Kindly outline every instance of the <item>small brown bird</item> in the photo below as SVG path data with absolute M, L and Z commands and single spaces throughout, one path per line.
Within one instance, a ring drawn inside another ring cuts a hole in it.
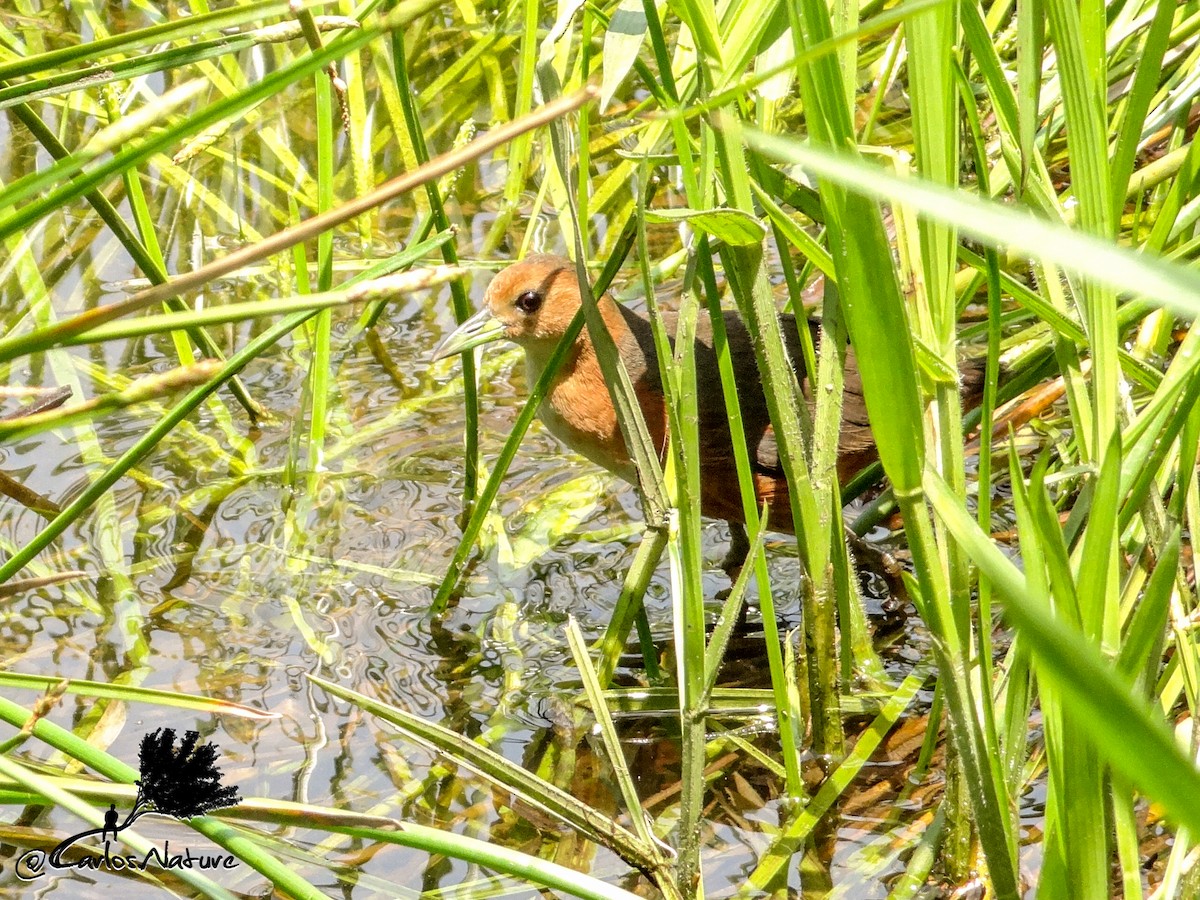
M 498 339 L 509 339 L 524 348 L 529 382 L 536 380 L 582 304 L 574 263 L 553 255 L 533 255 L 498 272 L 487 288 L 484 308 L 461 325 L 434 352 L 437 360 Z M 636 478 L 591 339 L 585 327 L 566 357 L 538 411 L 551 433 L 580 454 L 634 484 Z M 739 565 L 748 546 L 731 437 L 708 314 L 700 311 L 695 358 L 698 400 L 702 514 L 730 522 L 734 544 L 725 565 Z M 758 503 L 768 503 L 770 529 L 794 534 L 788 491 L 749 333 L 736 312 L 726 311 L 724 317 Z M 665 455 L 668 434 L 667 413 L 650 321 L 605 295 L 598 299 L 600 312 L 625 364 L 655 446 Z M 838 444 L 837 475 L 841 484 L 877 458 L 853 348 L 846 355 L 842 424 Z M 806 375 L 796 317 L 785 314 L 779 318 L 799 385 L 812 403 L 812 384 Z M 807 321 L 814 344 L 819 344 L 819 323 Z M 663 314 L 670 334 L 675 332 L 675 315 Z M 970 378 L 982 388 L 982 368 Z

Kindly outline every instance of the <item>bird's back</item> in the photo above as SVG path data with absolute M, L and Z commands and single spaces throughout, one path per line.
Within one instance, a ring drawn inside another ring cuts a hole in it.
M 789 532 L 793 531 L 788 492 L 750 333 L 736 312 L 726 311 L 723 316 L 758 503 L 767 502 L 771 509 L 770 528 Z M 706 311 L 701 311 L 697 321 L 696 372 L 703 511 L 708 516 L 741 522 L 744 517 L 717 356 L 713 346 L 712 324 Z M 654 436 L 660 436 L 659 449 L 665 452 L 666 416 L 658 367 L 646 363 L 656 359 L 650 322 L 627 307 L 619 307 L 629 331 L 618 344 Z M 839 436 L 836 475 L 840 485 L 879 457 L 870 425 L 854 348 L 846 347 L 842 418 Z M 779 321 L 798 387 L 806 399 L 806 414 L 812 414 L 815 392 L 806 368 L 797 317 L 782 313 Z M 969 361 L 963 365 L 963 400 L 967 409 L 977 405 L 984 384 L 982 361 Z M 814 345 L 819 348 L 820 322 L 804 320 Z M 669 335 L 675 333 L 677 318 L 674 313 L 663 314 Z
M 705 515 L 735 521 L 744 521 L 729 424 L 710 317 L 702 310 L 696 325 L 697 342 L 695 355 L 701 468 L 702 506 Z M 788 492 L 751 337 L 739 316 L 730 310 L 723 314 L 749 459 L 759 503 L 767 502 L 773 511 L 770 524 L 775 530 L 792 531 Z M 624 307 L 620 307 L 629 330 L 620 348 L 653 435 L 666 435 L 665 407 L 661 404 L 662 389 L 658 366 L 646 364 L 656 359 L 651 327 L 646 318 Z M 838 454 L 838 477 L 840 482 L 876 458 L 853 350 L 848 348 L 842 423 Z M 779 318 L 796 381 L 811 410 L 812 387 L 804 365 L 804 355 L 796 317 L 786 313 Z M 806 320 L 814 345 L 819 345 L 819 323 Z M 669 334 L 676 331 L 677 316 L 673 313 L 663 313 Z

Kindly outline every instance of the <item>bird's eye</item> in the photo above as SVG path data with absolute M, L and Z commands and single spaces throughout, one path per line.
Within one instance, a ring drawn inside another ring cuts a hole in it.
M 526 291 L 519 295 L 515 301 L 515 305 L 517 309 L 526 314 L 531 314 L 537 311 L 542 304 L 543 300 L 542 296 L 535 291 Z

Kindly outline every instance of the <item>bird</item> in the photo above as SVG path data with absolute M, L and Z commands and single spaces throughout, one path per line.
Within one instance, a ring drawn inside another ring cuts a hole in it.
M 483 309 L 459 325 L 433 352 L 437 361 L 504 338 L 523 348 L 529 384 L 535 383 L 582 304 L 574 262 L 556 255 L 534 254 L 499 271 L 486 288 Z M 637 479 L 589 332 L 584 327 L 566 355 L 537 412 L 550 433 L 579 454 L 633 484 Z M 722 567 L 731 574 L 741 567 L 749 548 L 731 435 L 709 315 L 702 309 L 696 322 L 695 354 L 702 514 L 730 524 L 732 545 Z M 735 311 L 722 312 L 758 505 L 767 504 L 769 530 L 794 534 L 789 494 L 749 330 Z M 651 324 L 647 316 L 617 302 L 607 293 L 597 299 L 599 311 L 628 373 L 654 445 L 662 458 L 667 450 L 668 416 Z M 845 355 L 842 418 L 838 440 L 836 473 L 840 486 L 878 457 L 853 346 Z M 798 318 L 780 313 L 783 336 L 796 378 L 810 406 L 813 402 L 812 380 L 805 369 Z M 964 399 L 969 406 L 982 396 L 983 363 L 968 359 L 964 374 Z M 820 346 L 821 330 L 819 320 L 805 319 L 814 346 Z M 669 334 L 674 335 L 677 318 L 674 313 L 662 314 Z

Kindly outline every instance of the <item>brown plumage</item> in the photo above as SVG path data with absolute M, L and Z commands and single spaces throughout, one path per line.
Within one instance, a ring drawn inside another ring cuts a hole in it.
M 492 340 L 507 338 L 524 348 L 530 383 L 538 377 L 581 304 L 574 265 L 568 259 L 537 254 L 504 269 L 494 277 L 485 294 L 485 309 L 459 328 L 439 348 L 434 357 L 439 359 Z M 551 432 L 575 451 L 632 483 L 636 479 L 592 342 L 585 327 L 568 354 L 538 412 Z M 744 521 L 733 451 L 709 316 L 702 310 L 697 325 L 696 367 L 703 514 L 736 523 Z M 758 502 L 770 505 L 769 528 L 793 534 L 788 491 L 749 333 L 735 312 L 723 313 Z M 667 416 L 650 321 L 606 295 L 598 299 L 600 311 L 628 371 L 652 439 L 661 454 L 666 452 Z M 841 484 L 877 458 L 853 348 L 846 355 L 842 424 L 838 444 L 837 476 Z M 796 317 L 784 314 L 780 317 L 789 354 L 801 389 L 812 405 L 812 386 L 805 370 Z M 971 365 L 964 391 L 968 404 L 982 392 L 982 364 Z M 815 345 L 820 339 L 819 324 L 810 320 L 806 322 Z M 665 314 L 669 334 L 675 331 L 675 315 Z

